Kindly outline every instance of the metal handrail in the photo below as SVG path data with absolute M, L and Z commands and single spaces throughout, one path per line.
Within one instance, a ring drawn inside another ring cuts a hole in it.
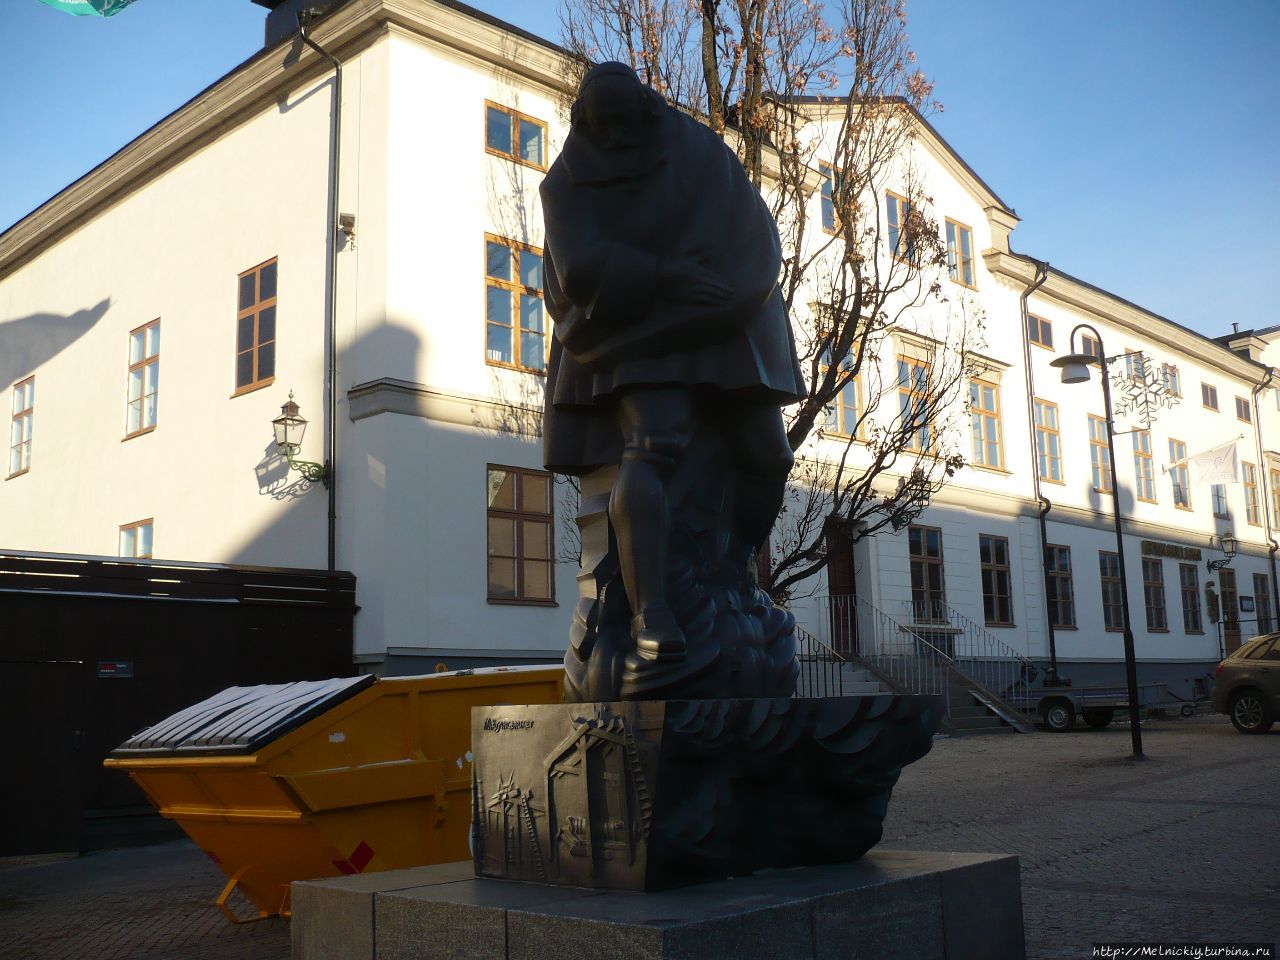
M 797 679 L 796 696 L 816 698 L 844 695 L 844 676 L 848 660 L 836 650 L 824 643 L 807 630 L 797 624 L 795 628 L 797 643 L 797 657 L 801 670 Z
M 817 645 L 812 649 L 829 651 L 844 664 L 860 665 L 899 692 L 948 696 L 950 687 L 947 681 L 949 658 L 917 631 L 900 623 L 864 599 L 853 595 L 823 595 L 792 602 L 789 606 L 809 627 L 800 627 Z
M 1028 695 L 1032 681 L 1038 672 L 1030 660 L 987 629 L 944 603 L 949 623 L 959 631 L 954 638 L 954 657 L 956 669 L 1002 700 L 1015 701 Z

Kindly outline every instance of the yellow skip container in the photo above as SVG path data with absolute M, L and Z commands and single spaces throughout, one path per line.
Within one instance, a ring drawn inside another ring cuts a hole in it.
M 470 707 L 481 705 L 559 703 L 562 698 L 562 666 L 489 668 L 392 679 L 366 677 L 230 688 L 132 736 L 103 763 L 128 772 L 164 817 L 175 820 L 229 878 L 216 904 L 235 923 L 290 914 L 290 882 L 296 880 L 467 860 L 471 802 Z M 236 888 L 258 909 L 258 916 L 238 917 L 227 903 Z

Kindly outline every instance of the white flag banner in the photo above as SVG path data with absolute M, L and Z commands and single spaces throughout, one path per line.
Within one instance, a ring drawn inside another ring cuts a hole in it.
M 1238 482 L 1238 460 L 1237 441 L 1234 439 L 1229 442 L 1190 457 L 1190 462 L 1195 466 L 1197 482 L 1201 484 L 1221 484 Z

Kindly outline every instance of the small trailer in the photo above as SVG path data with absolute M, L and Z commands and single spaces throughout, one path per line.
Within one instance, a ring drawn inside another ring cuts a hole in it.
M 1091 728 L 1100 729 L 1110 724 L 1117 716 L 1126 717 L 1130 705 L 1126 687 L 1087 687 L 1055 686 L 1031 690 L 1026 696 L 1013 697 L 1010 701 L 1024 712 L 1041 720 L 1050 732 L 1067 732 L 1074 729 L 1078 718 Z M 1168 694 L 1167 683 L 1152 683 L 1138 686 L 1138 705 L 1141 710 L 1169 708 L 1178 709 L 1184 704 Z

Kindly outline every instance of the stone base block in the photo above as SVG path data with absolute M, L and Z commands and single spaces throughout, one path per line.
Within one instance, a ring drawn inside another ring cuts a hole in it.
M 293 960 L 622 960 L 994 960 L 1025 960 L 1019 869 L 1016 856 L 875 850 L 855 863 L 764 871 L 755 875 L 655 893 L 595 890 L 471 877 L 469 863 L 293 884 Z

